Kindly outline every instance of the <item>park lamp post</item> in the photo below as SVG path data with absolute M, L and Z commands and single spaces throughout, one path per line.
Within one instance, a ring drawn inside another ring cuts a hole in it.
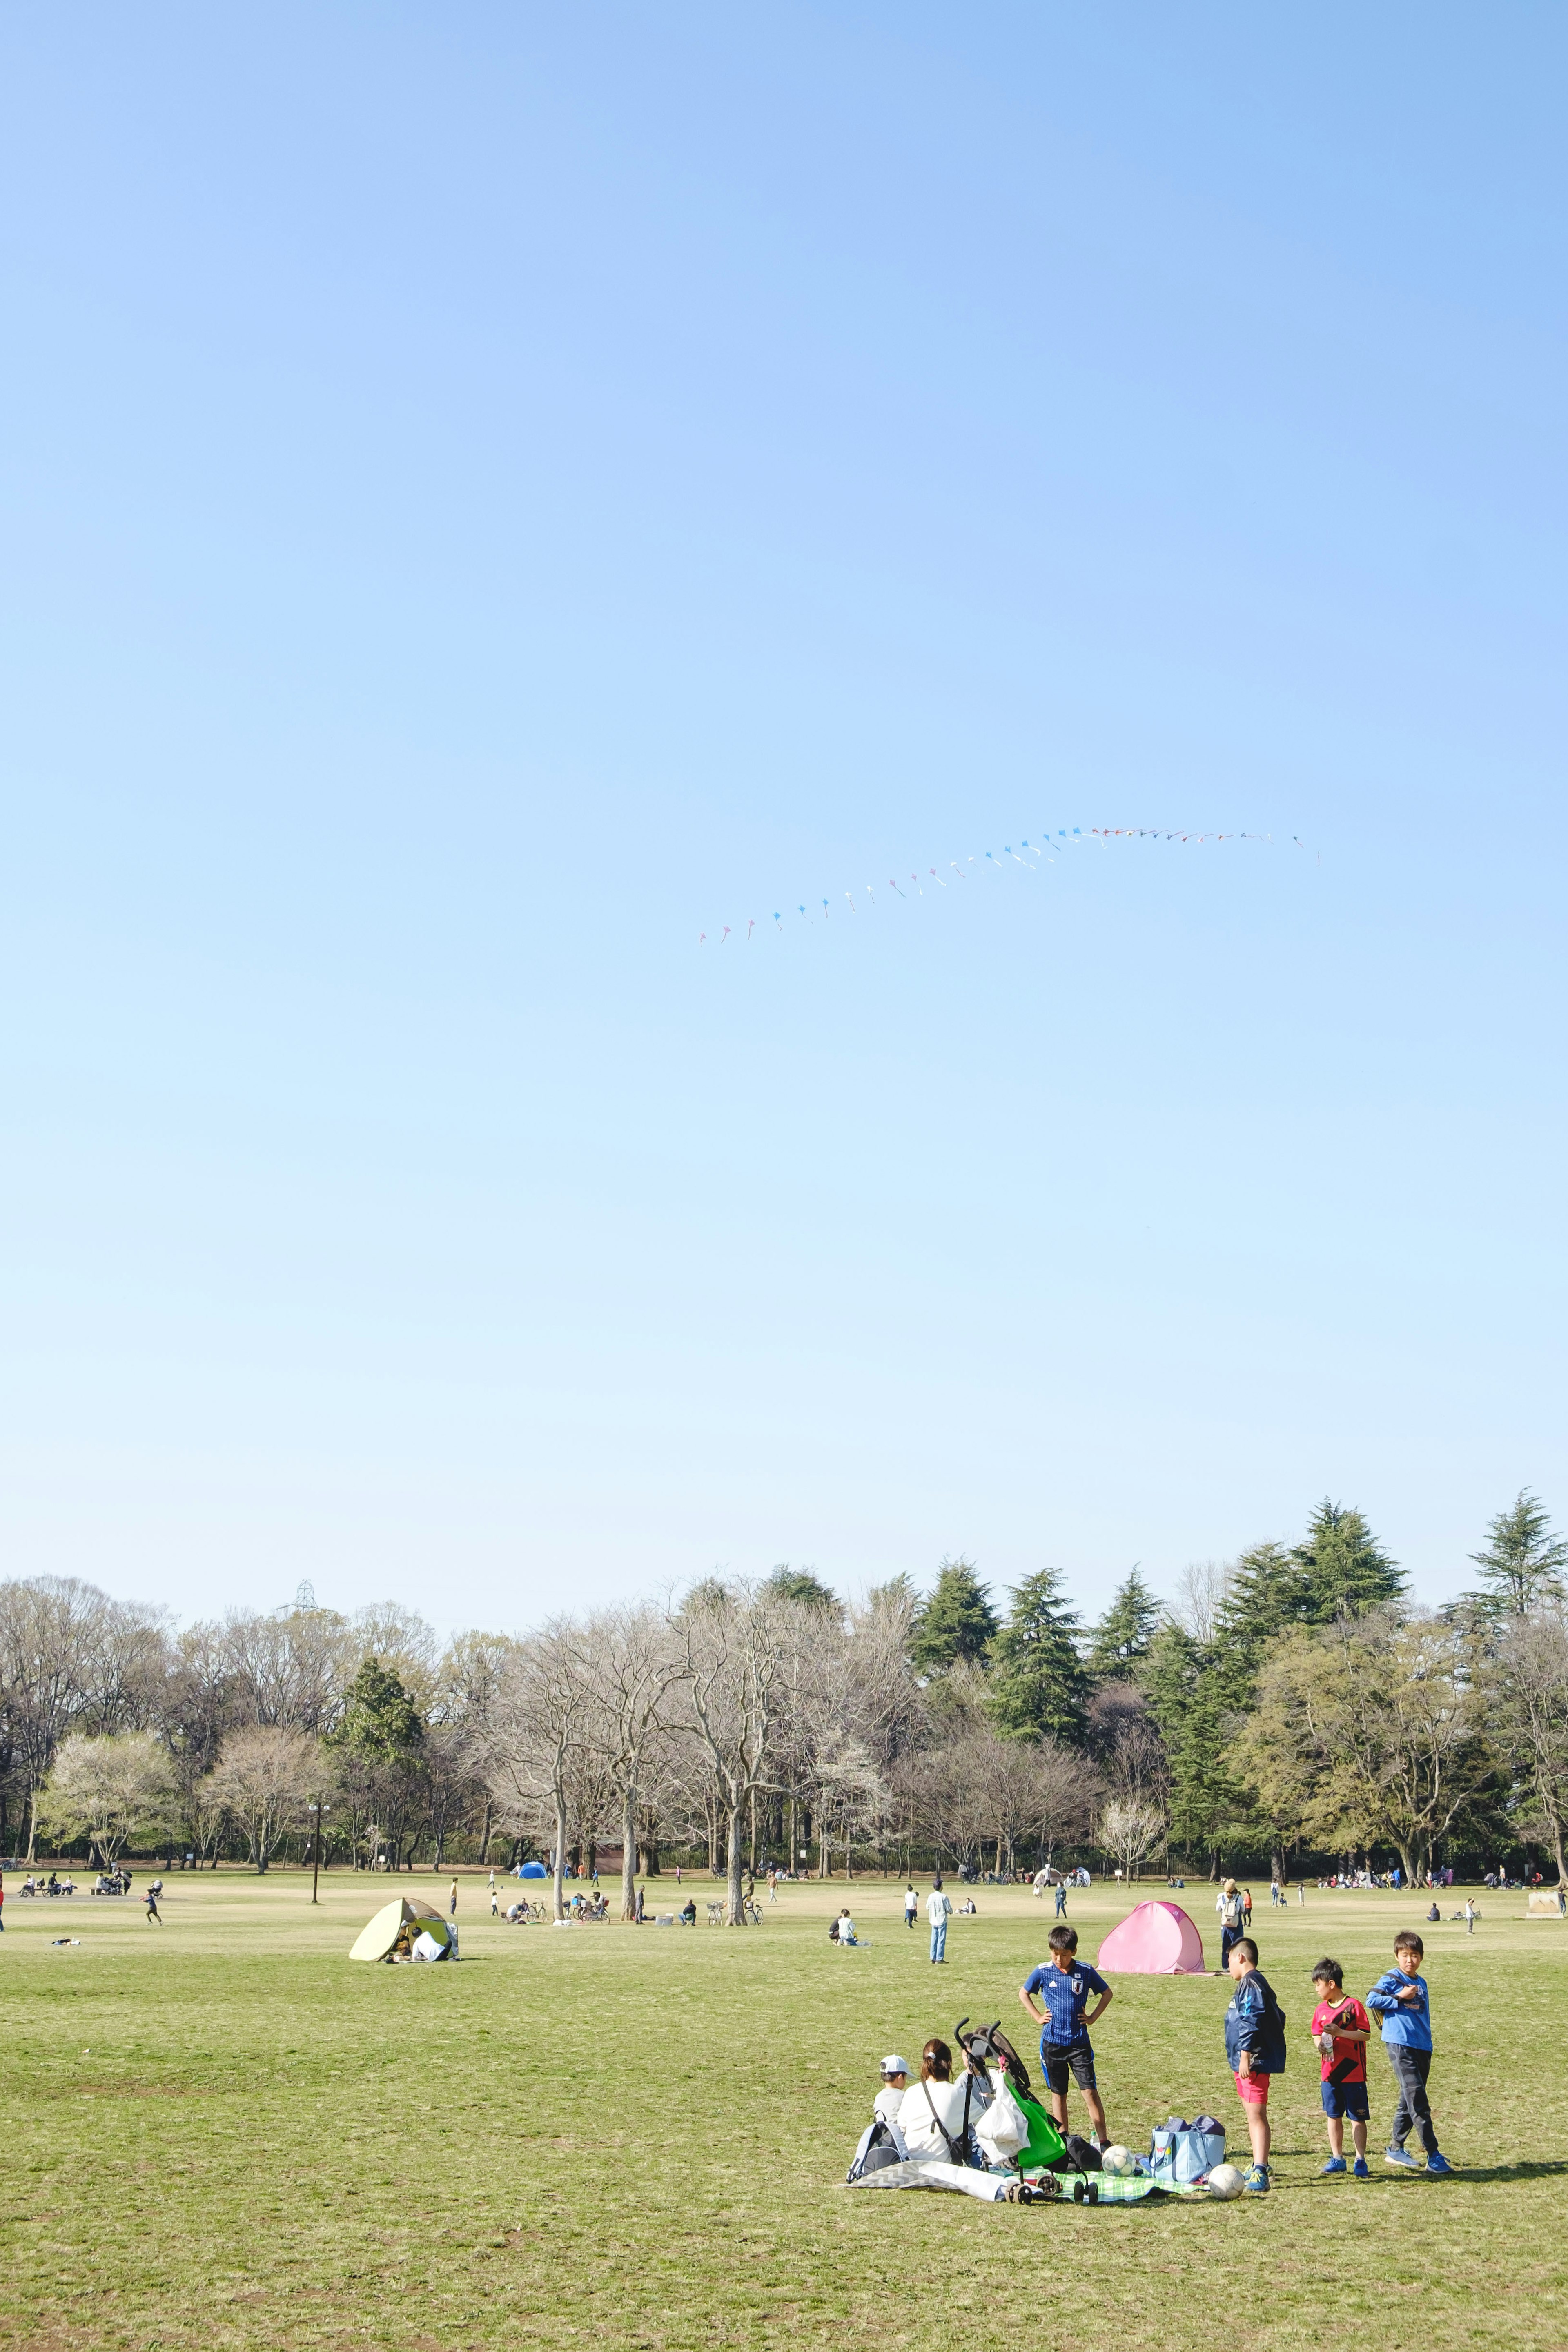
M 313 1874 L 311 1905 L 319 1905 L 319 1879 L 321 1850 L 322 1835 L 322 1817 L 328 1807 L 318 1800 L 308 1803 L 307 1811 L 314 1817 L 312 1835 Z

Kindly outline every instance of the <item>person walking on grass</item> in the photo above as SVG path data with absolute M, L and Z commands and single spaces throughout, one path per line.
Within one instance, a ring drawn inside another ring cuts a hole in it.
M 930 1961 L 931 1965 L 944 1965 L 947 1922 L 952 1912 L 952 1905 L 943 1889 L 942 1877 L 939 1873 L 934 1879 L 932 1891 L 927 1901 L 926 1910 L 931 1930 Z
M 1243 1895 L 1233 1878 L 1227 1878 L 1224 1882 L 1215 1907 L 1221 1922 L 1221 1944 L 1219 1974 L 1227 1974 L 1230 1952 L 1235 1943 L 1245 1932 Z
M 1284 2018 L 1270 1985 L 1258 1969 L 1258 1949 L 1253 1938 L 1239 1935 L 1230 1947 L 1226 1969 L 1237 1987 L 1224 2021 L 1226 2053 L 1247 2125 L 1253 2159 L 1244 2179 L 1248 2193 L 1267 2193 L 1270 2187 L 1269 2160 L 1271 2139 L 1268 2105 L 1271 2080 L 1286 2064 Z
M 449 1916 L 455 1918 L 456 1912 L 458 1906 L 458 1888 L 457 1880 L 454 1875 L 450 1885 L 449 1902 Z
M 155 1921 L 161 1925 L 164 1924 L 158 1907 L 157 1896 L 158 1889 L 156 1883 L 150 1883 L 145 1891 L 143 1898 L 146 1917 L 149 1925 Z
M 1055 1890 L 1055 1918 L 1059 1921 L 1066 1917 L 1068 1898 L 1068 1883 L 1064 1878 L 1058 1881 Z
M 1439 2151 L 1426 2089 L 1433 2052 L 1428 1987 L 1419 1972 L 1424 1954 L 1424 1940 L 1414 1931 L 1404 1931 L 1394 1939 L 1395 1968 L 1383 1975 L 1368 1994 L 1366 2007 L 1381 2019 L 1383 2042 L 1400 2091 L 1384 2160 L 1398 2168 L 1419 2169 L 1417 2161 L 1405 2143 L 1412 2128 L 1417 2128 L 1426 2157 L 1426 2170 L 1430 2175 L 1448 2176 L 1454 2169 Z
M 490 1910 L 492 1917 L 499 1916 L 500 1909 L 498 1891 L 493 1872 L 491 1872 L 489 1883 Z
M 914 1929 L 919 1907 L 919 1897 L 915 1887 L 911 1882 L 907 1885 L 903 1904 L 906 1929 L 910 1930 Z

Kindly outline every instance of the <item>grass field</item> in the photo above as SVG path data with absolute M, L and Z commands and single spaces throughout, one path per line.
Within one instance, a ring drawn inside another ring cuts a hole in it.
M 1568 2342 L 1568 1927 L 1523 1919 L 1523 1895 L 1483 1896 L 1480 1928 L 1426 1928 L 1436 2042 L 1433 2106 L 1460 2179 L 1321 2180 L 1323 2144 L 1306 1969 L 1327 1948 L 1363 1993 L 1386 1962 L 1393 1931 L 1426 1908 L 1387 1894 L 1325 1895 L 1256 1921 L 1266 1969 L 1289 2011 L 1292 2060 L 1275 2099 L 1276 2190 L 1266 2200 L 1084 2210 L 984 2207 L 963 2199 L 844 2190 L 839 2184 L 876 2088 L 876 2060 L 971 2015 L 1023 2022 L 1015 1994 L 1050 1924 L 1028 1893 L 980 1889 L 981 1916 L 953 1921 L 942 1972 L 896 1915 L 897 1887 L 858 1884 L 852 1901 L 868 1948 L 840 1954 L 825 1937 L 844 1887 L 786 1889 L 760 1931 L 507 1928 L 490 1923 L 480 1880 L 463 1882 L 461 1966 L 397 1969 L 349 1963 L 347 1945 L 388 1886 L 332 1873 L 316 1911 L 301 1877 L 170 1879 L 162 1933 L 132 1903 L 6 1901 L 0 1958 L 5 2024 L 4 2344 L 32 2347 L 487 2347 L 549 2337 L 650 2347 L 792 2344 L 1158 2346 L 1375 2344 L 1389 2352 L 1464 2345 L 1560 2347 Z M 1228 1989 L 1214 1979 L 1123 1979 L 1096 2039 L 1111 2131 L 1138 2146 L 1166 2115 L 1213 2108 L 1243 2142 L 1219 2029 Z M 1089 1957 L 1125 1903 L 1097 1889 L 1071 1904 Z M 1373 2148 L 1381 2148 L 1393 2103 L 1384 2061 L 1373 2052 Z M 1187 1898 L 1212 1948 L 1211 1890 Z

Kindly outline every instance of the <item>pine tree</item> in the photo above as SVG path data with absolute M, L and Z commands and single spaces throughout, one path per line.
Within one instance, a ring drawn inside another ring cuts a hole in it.
M 1206 1651 L 1177 1624 L 1163 1624 L 1151 1644 L 1142 1675 L 1150 1706 L 1166 1748 L 1170 1773 L 1170 1836 L 1172 1844 L 1184 1854 L 1205 1857 L 1214 1869 L 1245 1818 L 1246 1804 L 1223 1763 L 1234 1712 L 1223 1643 Z
M 1095 1683 L 1130 1677 L 1149 1654 L 1150 1645 L 1162 1622 L 1163 1610 L 1135 1565 L 1114 1595 L 1104 1615 L 1092 1629 L 1087 1663 L 1089 1675 Z
M 1489 1589 L 1484 1598 L 1492 1612 L 1506 1617 L 1524 1617 L 1543 1601 L 1562 1601 L 1565 1590 L 1560 1571 L 1568 1564 L 1568 1542 L 1553 1534 L 1546 1509 L 1529 1490 L 1521 1490 L 1512 1507 L 1500 1514 L 1489 1524 L 1487 1548 L 1471 1557 Z
M 1342 1618 L 1354 1618 L 1398 1597 L 1406 1586 L 1404 1574 L 1375 1541 L 1363 1513 L 1325 1499 L 1312 1514 L 1306 1540 L 1289 1554 L 1305 1577 L 1305 1621 L 1321 1627 Z
M 1234 1671 L 1247 1678 L 1265 1641 L 1304 1618 L 1308 1605 L 1307 1578 L 1298 1559 L 1277 1542 L 1269 1541 L 1254 1546 L 1241 1555 L 1219 1613 L 1216 1652 L 1226 1658 Z
M 1011 1591 L 1009 1613 L 990 1646 L 993 1666 L 990 1710 L 999 1728 L 1015 1736 L 1047 1737 L 1072 1745 L 1082 1741 L 1089 1682 L 1077 1645 L 1078 1618 L 1060 1600 L 1061 1572 L 1048 1567 L 1031 1575 Z
M 407 1765 L 418 1762 L 424 1747 L 424 1726 L 415 1704 L 397 1675 L 373 1656 L 364 1659 L 348 1689 L 342 1720 L 329 1743 L 345 1748 L 369 1762 L 384 1765 Z
M 960 1658 L 976 1664 L 983 1662 L 998 1623 L 987 1588 L 980 1582 L 973 1563 L 962 1558 L 940 1562 L 936 1584 L 915 1618 L 910 1654 L 917 1671 L 927 1675 L 943 1673 Z
M 843 1604 L 837 1594 L 808 1570 L 793 1570 L 786 1562 L 774 1569 L 764 1581 L 763 1590 L 779 1599 L 798 1602 L 806 1609 L 837 1620 L 843 1617 Z

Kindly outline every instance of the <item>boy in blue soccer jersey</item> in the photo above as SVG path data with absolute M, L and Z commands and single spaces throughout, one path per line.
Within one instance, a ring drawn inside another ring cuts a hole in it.
M 1093 2142 L 1101 2147 L 1107 2143 L 1106 2115 L 1098 2089 L 1089 2031 L 1112 2000 L 1111 1990 L 1095 1969 L 1077 1959 L 1078 1934 L 1069 1925 L 1057 1925 L 1049 1934 L 1050 1961 L 1032 1970 L 1018 1997 L 1033 2021 L 1041 2025 L 1040 2057 L 1049 2093 L 1053 2119 L 1066 2135 L 1069 2078 L 1078 2082 L 1089 2108 Z M 1098 1996 L 1094 2009 L 1085 2013 L 1089 1997 Z

